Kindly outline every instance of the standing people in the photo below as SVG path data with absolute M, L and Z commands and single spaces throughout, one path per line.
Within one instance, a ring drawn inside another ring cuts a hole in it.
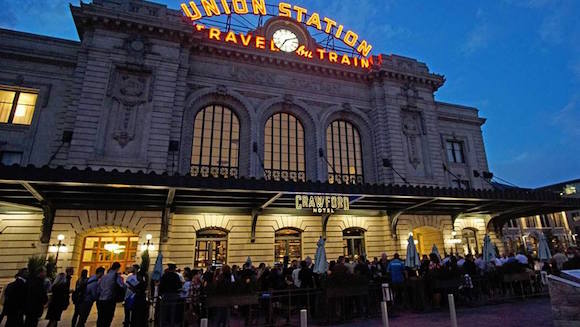
M 15 276 L 15 280 L 6 286 L 4 293 L 4 304 L 2 313 L 6 318 L 6 323 L 5 327 L 19 327 L 24 325 L 24 313 L 25 309 L 27 288 L 25 276 L 27 275 L 27 269 L 23 267 Z
M 86 291 L 87 284 L 88 278 L 88 270 L 83 269 L 80 276 L 75 285 L 75 289 L 72 294 L 72 301 L 74 305 L 74 311 L 71 326 L 74 327 L 76 326 L 80 313 L 83 301 Z
M 180 325 L 181 321 L 181 316 L 177 311 L 179 299 L 179 292 L 182 287 L 181 279 L 176 270 L 176 265 L 173 263 L 169 263 L 168 268 L 162 276 L 160 281 L 159 290 L 159 294 L 162 298 L 162 318 L 163 326 L 173 326 Z
M 99 282 L 105 272 L 105 268 L 101 267 L 96 269 L 95 275 L 91 276 L 87 281 L 86 285 L 86 289 L 83 296 L 80 300 L 79 318 L 77 325 L 73 325 L 73 327 L 84 327 L 88 318 L 94 302 L 98 300 L 98 290 Z
M 132 306 L 130 326 L 133 327 L 144 327 L 148 326 L 149 310 L 146 294 L 148 282 L 146 272 L 141 271 L 137 270 L 139 272 L 133 272 L 136 277 L 132 282 L 134 295 L 133 296 L 133 302 Z
M 114 262 L 108 272 L 100 279 L 98 290 L 99 294 L 97 304 L 98 316 L 97 323 L 97 327 L 110 327 L 115 313 L 116 303 L 123 300 L 125 292 L 125 287 L 122 279 L 119 275 L 120 264 L 118 262 Z
M 390 261 L 387 267 L 387 272 L 390 273 L 390 278 L 391 286 L 394 292 L 394 304 L 403 305 L 403 284 L 405 279 L 404 274 L 404 268 L 405 270 L 404 262 L 401 261 L 398 253 L 394 253 L 394 259 Z
M 51 286 L 52 297 L 47 310 L 46 319 L 49 320 L 47 327 L 56 327 L 61 318 L 62 312 L 68 307 L 69 303 L 70 280 L 67 275 L 69 271 L 67 268 L 67 274 L 63 273 L 58 274 L 55 280 Z
M 124 327 L 129 327 L 131 323 L 131 315 L 132 307 L 134 299 L 135 288 L 138 284 L 137 277 L 138 271 L 139 273 L 140 265 L 134 264 L 131 269 L 131 274 L 127 278 L 125 282 L 126 287 L 126 291 L 124 299 L 124 314 L 125 314 L 123 323 Z
M 25 327 L 37 327 L 39 320 L 44 310 L 44 306 L 48 301 L 47 291 L 45 287 L 46 273 L 46 267 L 40 267 L 37 271 L 33 272 L 31 277 L 28 279 L 27 284 L 25 312 L 26 316 L 25 323 Z

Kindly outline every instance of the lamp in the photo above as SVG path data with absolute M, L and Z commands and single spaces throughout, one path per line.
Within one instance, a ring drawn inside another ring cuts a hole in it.
M 141 251 L 147 251 L 145 250 L 152 251 L 154 250 L 154 244 L 150 241 L 152 240 L 152 236 L 151 234 L 147 234 L 146 237 L 147 242 L 142 244 L 141 249 Z
M 51 244 L 48 249 L 48 251 L 52 253 L 56 253 L 55 258 L 55 266 L 59 265 L 58 264 L 58 260 L 59 254 L 61 252 L 67 252 L 68 250 L 66 246 L 63 242 L 65 238 L 64 234 L 59 234 L 57 237 L 58 243 L 54 244 Z

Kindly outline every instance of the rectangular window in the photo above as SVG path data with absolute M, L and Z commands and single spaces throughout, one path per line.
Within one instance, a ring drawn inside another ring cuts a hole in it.
M 8 151 L 4 151 L 0 153 L 0 162 L 4 165 L 8 166 L 13 165 L 15 164 L 20 165 L 22 160 L 22 152 Z
M 467 180 L 465 180 L 455 179 L 451 181 L 451 187 L 454 188 L 469 189 L 470 187 L 470 182 Z
M 38 94 L 34 93 L 4 89 L 0 89 L 0 123 L 16 124 L 21 125 L 31 125 Z
M 454 141 L 447 141 L 446 146 L 448 161 L 454 163 L 465 163 L 463 148 L 463 144 L 462 142 Z

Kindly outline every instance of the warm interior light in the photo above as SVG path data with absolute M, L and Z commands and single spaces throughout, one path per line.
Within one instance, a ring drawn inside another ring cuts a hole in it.
M 105 250 L 116 254 L 124 252 L 125 246 L 120 245 L 115 243 L 110 243 L 104 245 Z
M 59 234 L 57 237 L 58 240 L 61 241 L 65 239 L 65 236 L 63 234 Z
M 151 240 L 152 239 L 152 235 L 151 234 L 147 234 L 146 237 L 147 240 Z

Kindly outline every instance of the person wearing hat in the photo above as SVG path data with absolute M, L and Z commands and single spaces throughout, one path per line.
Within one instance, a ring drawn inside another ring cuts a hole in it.
M 161 296 L 163 309 L 163 317 L 161 317 L 164 326 L 181 326 L 181 320 L 182 312 L 178 312 L 177 308 L 181 306 L 179 304 L 180 300 L 179 293 L 182 286 L 182 281 L 176 270 L 178 266 L 173 262 L 167 262 L 168 269 L 165 271 L 160 280 L 159 291 L 159 295 Z

